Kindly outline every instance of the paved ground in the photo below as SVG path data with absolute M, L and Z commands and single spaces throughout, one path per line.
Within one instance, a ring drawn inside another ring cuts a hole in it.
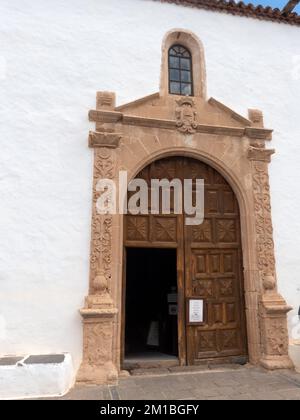
M 300 400 L 300 375 L 290 371 L 268 372 L 260 368 L 246 367 L 217 367 L 210 369 L 203 369 L 198 371 L 185 369 L 179 372 L 175 369 L 160 371 L 152 371 L 145 375 L 137 375 L 121 379 L 118 386 L 77 386 L 67 395 L 61 399 L 68 400 L 186 400 Z

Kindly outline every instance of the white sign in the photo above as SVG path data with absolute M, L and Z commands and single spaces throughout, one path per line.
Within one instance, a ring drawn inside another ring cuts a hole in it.
M 189 322 L 192 323 L 203 323 L 204 321 L 203 310 L 204 306 L 203 304 L 203 300 L 202 300 L 196 299 L 198 300 L 190 300 L 189 303 Z

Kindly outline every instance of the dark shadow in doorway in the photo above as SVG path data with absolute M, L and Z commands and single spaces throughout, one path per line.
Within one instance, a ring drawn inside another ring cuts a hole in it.
M 178 357 L 178 323 L 176 298 L 177 292 L 177 254 L 176 249 L 127 248 L 126 279 L 126 316 L 125 339 L 125 358 L 148 358 L 163 359 L 165 355 Z

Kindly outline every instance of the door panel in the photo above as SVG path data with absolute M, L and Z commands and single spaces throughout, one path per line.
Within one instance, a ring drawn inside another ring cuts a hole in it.
M 185 226 L 185 263 L 186 297 L 191 298 L 203 299 L 205 311 L 204 324 L 200 325 L 190 325 L 187 319 L 187 351 L 189 364 L 196 364 L 204 359 L 246 355 L 246 334 L 245 330 L 243 285 L 241 253 L 240 224 L 238 205 L 234 193 L 225 179 L 214 170 L 203 163 L 195 162 L 200 167 L 205 167 L 205 169 L 197 169 L 196 173 L 205 173 L 205 219 L 203 224 L 199 226 Z M 186 161 L 184 174 L 188 178 L 189 170 L 188 163 Z

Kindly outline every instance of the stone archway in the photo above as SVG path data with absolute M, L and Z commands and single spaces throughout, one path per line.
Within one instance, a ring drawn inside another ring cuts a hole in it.
M 187 147 L 186 137 L 175 129 L 172 136 L 165 130 L 141 129 L 139 124 L 123 126 L 123 136 L 119 126 L 115 133 L 90 133 L 90 145 L 95 149 L 94 203 L 97 198 L 96 183 L 99 178 L 106 177 L 117 180 L 117 171 L 128 169 L 129 179 L 134 177 L 146 164 L 158 158 L 180 154 L 193 157 L 208 163 L 215 168 L 229 181 L 237 196 L 241 211 L 241 221 L 244 264 L 245 292 L 249 356 L 251 364 L 260 364 L 271 369 L 292 367 L 288 354 L 288 342 L 286 314 L 290 309 L 277 292 L 268 178 L 268 164 L 273 151 L 264 147 L 265 139 L 270 137 L 270 131 L 260 128 L 232 129 L 240 137 L 230 136 L 230 129 L 220 128 L 220 134 L 214 135 L 215 127 L 210 127 L 211 133 L 198 133 L 198 141 L 192 140 Z M 99 216 L 94 209 L 93 228 L 90 294 L 86 301 L 86 307 L 81 312 L 84 319 L 84 358 L 78 381 L 94 383 L 115 382 L 120 371 L 121 301 L 122 268 L 123 216 Z M 94 120 L 114 117 L 120 119 L 120 112 L 104 110 L 92 112 Z M 107 94 L 98 94 L 98 102 L 100 96 L 113 97 Z M 255 138 L 263 135 L 264 139 Z
M 212 98 L 207 101 L 204 96 L 205 70 L 202 66 L 201 77 L 198 81 L 199 95 L 194 97 L 181 97 L 168 94 L 162 82 L 161 92 L 116 108 L 114 93 L 98 92 L 96 110 L 90 111 L 89 117 L 96 125 L 96 130 L 90 133 L 89 144 L 94 150 L 94 182 L 90 282 L 90 289 L 82 314 L 84 326 L 83 362 L 78 377 L 78 381 L 96 383 L 116 383 L 121 367 L 121 340 L 123 233 L 123 215 L 102 215 L 97 213 L 96 204 L 99 194 L 96 183 L 103 178 L 111 179 L 118 185 L 119 171 L 127 171 L 129 180 L 135 177 L 143 167 L 155 160 L 168 156 L 189 156 L 204 162 L 214 168 L 228 181 L 235 193 L 240 206 L 247 324 L 249 357 L 252 364 L 260 364 L 268 369 L 287 368 L 292 367 L 288 352 L 287 314 L 290 309 L 277 291 L 277 284 L 269 186 L 268 167 L 274 150 L 265 148 L 272 135 L 272 130 L 264 129 L 262 112 L 250 109 L 248 118 L 244 118 L 220 102 Z M 182 35 L 183 43 L 193 51 L 197 47 L 197 37 L 192 37 L 189 46 L 190 33 L 176 30 L 174 35 L 169 33 L 166 43 L 174 36 L 179 40 Z M 164 45 L 162 72 L 166 71 L 166 45 Z M 204 59 L 202 53 L 195 56 Z M 202 45 L 198 49 L 203 52 Z

